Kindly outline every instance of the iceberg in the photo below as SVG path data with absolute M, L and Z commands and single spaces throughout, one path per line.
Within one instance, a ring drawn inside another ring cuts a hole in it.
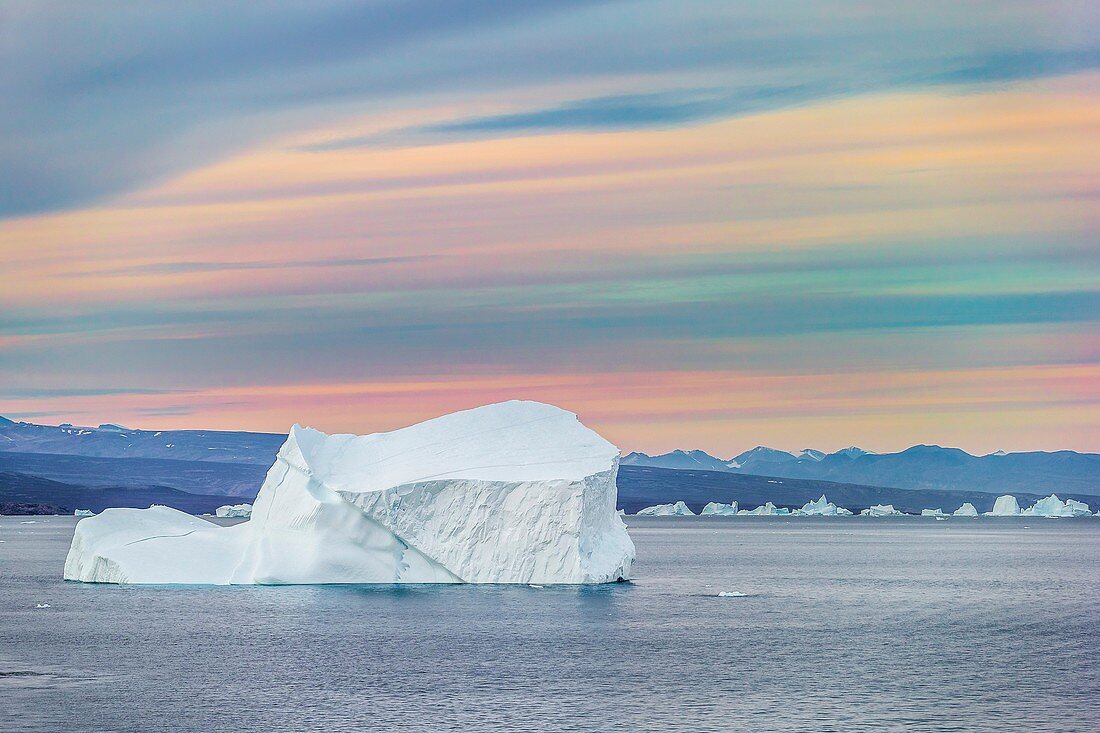
M 702 510 L 700 515 L 708 515 L 731 516 L 736 515 L 738 511 L 738 503 L 735 501 L 730 504 L 725 504 L 717 502 L 709 502 Z
M 808 502 L 799 509 L 793 511 L 792 514 L 796 516 L 850 516 L 852 512 L 829 502 L 824 494 L 818 500 Z
M 922 509 L 920 516 L 925 517 L 945 518 L 951 516 L 944 512 L 939 507 L 934 509 Z
M 94 512 L 90 510 L 84 509 L 77 509 L 73 512 L 75 517 L 89 517 L 94 516 Z
M 245 503 L 234 505 L 227 505 L 221 506 L 216 509 L 215 516 L 223 518 L 248 518 L 252 515 L 253 505 Z
M 637 516 L 695 516 L 694 512 L 689 509 L 683 501 L 678 501 L 673 504 L 664 504 L 647 507 L 637 512 Z
M 1013 495 L 1002 495 L 997 498 L 992 511 L 984 513 L 984 516 L 1020 516 L 1022 512 L 1017 500 Z
M 860 516 L 876 517 L 893 516 L 904 516 L 904 513 L 896 509 L 891 505 L 875 505 L 860 511 Z
M 961 505 L 953 514 L 953 516 L 960 517 L 978 517 L 978 512 L 972 503 L 966 502 Z
M 1032 516 L 1054 518 L 1088 516 L 1092 513 L 1087 504 L 1072 499 L 1062 502 L 1057 495 L 1053 495 L 1039 500 L 1032 506 L 1020 513 L 1024 516 Z
M 615 510 L 618 449 L 580 423 L 574 414 L 543 403 L 512 401 L 455 413 L 392 432 L 360 436 L 327 434 L 294 425 L 259 490 L 249 520 L 226 528 L 170 508 L 110 509 L 78 523 L 65 565 L 64 578 L 88 582 L 179 584 L 397 583 L 475 583 L 574 584 L 627 580 L 636 550 Z
M 752 510 L 739 510 L 736 515 L 747 516 L 785 516 L 791 514 L 787 508 L 778 508 L 770 501 L 763 505 L 759 506 Z

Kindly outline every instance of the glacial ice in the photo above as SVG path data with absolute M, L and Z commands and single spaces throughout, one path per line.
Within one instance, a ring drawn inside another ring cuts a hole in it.
M 95 513 L 90 510 L 84 509 L 77 509 L 73 512 L 75 517 L 89 517 L 94 516 Z
M 966 502 L 961 505 L 953 514 L 953 516 L 960 517 L 978 517 L 978 512 L 972 503 Z
M 799 509 L 793 511 L 792 514 L 796 516 L 848 516 L 853 513 L 828 501 L 824 493 L 818 500 L 808 502 Z
M 924 517 L 928 517 L 945 518 L 951 516 L 943 512 L 941 508 L 936 508 L 934 509 L 922 509 L 920 516 Z
M 1057 495 L 1052 494 L 1051 496 L 1038 500 L 1033 506 L 1021 512 L 1022 516 L 1032 516 L 1053 518 L 1089 516 L 1091 512 L 1087 504 L 1072 499 L 1062 502 Z
M 741 509 L 736 514 L 743 516 L 782 516 L 789 515 L 790 511 L 786 507 L 778 508 L 770 501 L 763 505 L 759 506 L 752 510 Z
M 664 504 L 647 507 L 638 511 L 636 516 L 695 516 L 694 512 L 689 509 L 683 501 L 678 501 L 673 504 Z
M 258 493 L 250 520 L 225 528 L 170 508 L 110 509 L 78 523 L 65 566 L 64 578 L 88 582 L 190 584 L 385 583 L 597 583 L 628 579 L 635 549 L 615 509 L 618 450 L 566 411 L 542 403 L 513 401 L 455 413 L 392 432 L 362 436 L 330 435 L 294 425 Z
M 1020 516 L 1022 512 L 1017 500 L 1013 495 L 1002 495 L 997 498 L 992 511 L 984 513 L 984 516 Z
M 738 503 L 735 501 L 730 504 L 725 504 L 718 502 L 709 502 L 702 510 L 700 515 L 708 515 L 729 516 L 736 515 L 738 510 Z
M 240 503 L 242 504 L 220 506 L 215 510 L 215 516 L 223 518 L 248 518 L 252 515 L 253 505 L 248 503 Z
M 904 513 L 896 509 L 891 505 L 875 505 L 860 511 L 860 516 L 876 517 L 893 516 L 904 516 Z

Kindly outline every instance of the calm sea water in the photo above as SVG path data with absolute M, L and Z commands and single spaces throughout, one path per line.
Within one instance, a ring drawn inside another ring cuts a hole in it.
M 584 588 L 474 587 L 245 587 L 189 589 L 83 585 L 59 580 L 75 520 L 2 517 L 0 532 L 0 731 L 418 731 L 422 730 L 915 731 L 1097 731 L 1100 709 L 1100 520 L 909 520 L 738 518 L 628 518 L 639 552 L 634 583 Z M 722 590 L 745 593 L 745 597 L 717 597 Z

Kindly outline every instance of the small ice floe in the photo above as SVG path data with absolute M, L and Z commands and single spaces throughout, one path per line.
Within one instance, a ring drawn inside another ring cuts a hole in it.
M 720 597 L 747 597 L 750 595 L 742 592 L 732 591 L 721 591 L 717 594 L 719 598 Z
M 529 584 L 530 589 L 531 588 L 538 589 L 543 589 L 544 587 L 543 585 L 535 584 Z
M 664 504 L 647 507 L 638 511 L 636 516 L 695 516 L 694 512 L 681 500 L 671 504 Z
M 24 524 L 34 524 L 38 522 L 35 520 L 28 520 L 26 521 L 22 521 L 19 523 Z
M 243 503 L 235 505 L 226 505 L 218 507 L 215 512 L 215 515 L 220 518 L 250 518 L 253 509 L 253 505 L 249 503 Z
M 718 502 L 710 502 L 701 510 L 701 515 L 733 516 L 737 514 L 739 504 L 735 501 L 728 505 Z
M 36 603 L 35 608 L 38 609 L 47 609 L 52 607 L 51 604 L 45 603 Z
M 90 510 L 84 509 L 77 509 L 73 512 L 75 517 L 87 517 L 94 516 L 94 512 Z
M 875 505 L 860 511 L 860 516 L 873 517 L 899 516 L 903 516 L 904 513 L 896 509 L 891 505 Z

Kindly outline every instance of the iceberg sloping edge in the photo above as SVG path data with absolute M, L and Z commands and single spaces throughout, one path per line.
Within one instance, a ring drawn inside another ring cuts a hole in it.
M 79 522 L 65 566 L 64 578 L 90 582 L 184 584 L 387 583 L 599 583 L 628 579 L 635 549 L 616 510 L 618 449 L 582 424 L 573 413 L 538 402 L 512 401 L 455 413 L 392 432 L 362 436 L 330 435 L 295 425 L 264 480 L 247 522 L 224 528 L 167 507 L 112 509 Z

